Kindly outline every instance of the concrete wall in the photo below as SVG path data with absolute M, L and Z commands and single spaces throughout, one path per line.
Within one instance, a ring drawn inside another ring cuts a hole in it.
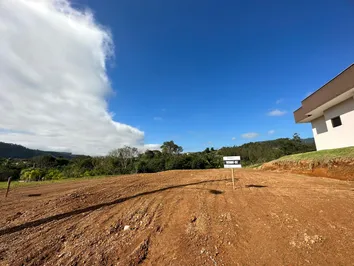
M 354 146 L 354 98 L 351 98 L 337 105 L 330 108 L 325 111 L 323 116 L 312 121 L 312 129 L 316 144 L 317 150 L 329 149 L 346 147 L 350 146 Z M 340 116 L 342 122 L 341 126 L 333 128 L 332 124 L 331 119 L 338 116 Z

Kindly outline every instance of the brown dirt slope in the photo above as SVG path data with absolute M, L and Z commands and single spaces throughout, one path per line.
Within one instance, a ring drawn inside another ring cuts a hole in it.
M 293 173 L 304 174 L 312 176 L 316 176 L 333 178 L 337 179 L 344 180 L 354 181 L 354 160 L 342 159 L 334 159 L 329 162 L 323 163 L 315 162 L 310 160 L 292 161 L 273 161 L 262 165 L 261 169 L 265 170 L 269 170 L 288 171 Z
M 0 202 L 0 265 L 197 265 L 354 265 L 354 182 L 320 178 L 314 178 L 292 174 L 247 170 L 239 170 L 234 173 L 237 178 L 236 189 L 232 189 L 229 170 L 215 170 L 187 171 L 171 171 L 154 174 L 135 175 L 31 187 L 17 188 L 11 191 L 8 199 Z M 2 198 L 5 190 L 0 190 Z
M 297 154 L 289 155 L 262 165 L 261 169 L 266 170 L 286 171 L 288 172 L 304 174 L 312 176 L 317 176 L 333 178 L 337 179 L 354 181 L 354 147 L 344 147 L 346 148 L 331 149 Z

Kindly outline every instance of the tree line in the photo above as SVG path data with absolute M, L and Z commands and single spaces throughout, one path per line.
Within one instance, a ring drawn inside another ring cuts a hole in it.
M 116 175 L 138 173 L 153 173 L 161 171 L 177 169 L 206 169 L 219 168 L 223 167 L 223 156 L 237 155 L 241 156 L 241 162 L 243 166 L 267 162 L 289 154 L 300 153 L 316 150 L 313 142 L 305 143 L 296 133 L 292 139 L 284 138 L 271 141 L 258 142 L 254 142 L 232 147 L 223 147 L 218 150 L 211 148 L 206 148 L 203 152 L 183 153 L 183 148 L 171 141 L 164 142 L 160 150 L 148 150 L 142 153 L 136 148 L 127 146 L 113 150 L 106 156 L 102 156 L 94 157 L 81 155 L 70 158 L 66 158 L 49 154 L 40 155 L 25 159 L 13 158 L 0 158 L 0 181 L 5 181 L 10 175 L 15 179 L 20 179 L 29 181 L 50 180 L 60 179 L 64 178 L 107 175 Z
M 256 142 L 252 142 L 244 144 L 240 146 L 228 147 L 223 147 L 217 151 L 221 154 L 226 156 L 237 155 L 241 156 L 242 161 L 244 165 L 255 164 L 259 164 L 274 160 L 284 156 L 299 153 L 303 153 L 317 150 L 313 139 L 307 139 L 305 140 L 301 139 L 299 135 L 295 133 L 292 139 L 286 138 L 282 138 L 270 141 Z

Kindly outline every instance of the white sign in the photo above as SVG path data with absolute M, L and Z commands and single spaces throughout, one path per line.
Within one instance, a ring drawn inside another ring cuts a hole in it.
M 241 157 L 239 156 L 226 156 L 228 157 L 223 157 L 224 164 L 224 168 L 242 168 L 241 163 Z

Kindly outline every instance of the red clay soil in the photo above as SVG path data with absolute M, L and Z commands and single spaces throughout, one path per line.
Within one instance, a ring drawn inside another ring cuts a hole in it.
M 336 160 L 331 160 L 330 162 L 322 163 L 316 163 L 312 161 L 307 161 L 305 160 L 297 162 L 295 161 L 273 161 L 262 165 L 262 170 L 285 171 L 293 173 L 309 175 L 309 176 L 324 177 L 332 178 L 342 180 L 354 181 L 354 160 L 348 160 L 338 159 Z
M 0 206 L 0 265 L 193 265 L 354 265 L 354 182 L 323 178 L 315 178 L 293 174 L 248 170 L 235 171 L 237 189 L 233 190 L 229 170 L 171 171 L 154 174 L 142 174 L 28 187 L 16 188 L 11 191 L 7 200 L 2 200 Z M 6 191 L 0 190 L 1 198 Z

